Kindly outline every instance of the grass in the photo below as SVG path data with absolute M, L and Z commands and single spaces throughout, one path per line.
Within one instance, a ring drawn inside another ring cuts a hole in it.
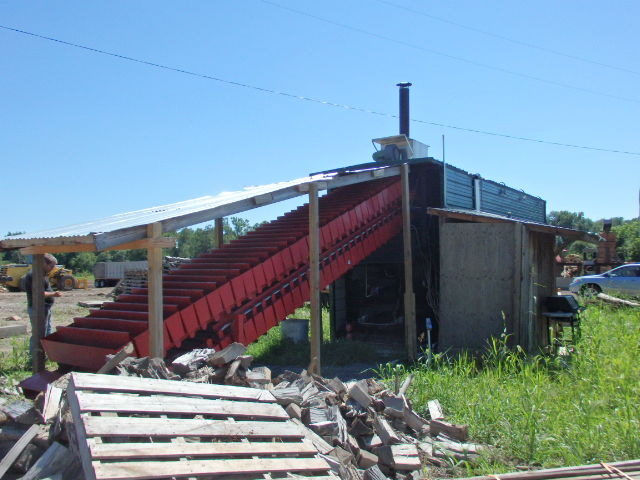
M 29 354 L 29 336 L 21 336 L 10 339 L 12 348 L 10 352 L 6 353 L 0 353 L 0 384 L 6 387 L 11 387 L 15 385 L 32 374 Z
M 268 365 L 301 365 L 306 367 L 310 360 L 310 342 L 295 343 L 288 339 L 283 337 L 280 326 L 276 326 L 270 330 L 256 342 L 248 347 L 247 353 L 253 356 L 256 362 Z M 329 310 L 323 309 L 322 318 L 323 342 L 321 346 L 321 352 L 322 364 L 326 366 L 343 366 L 358 363 L 367 363 L 374 365 L 381 361 L 381 357 L 375 346 L 368 343 L 342 339 L 330 340 Z M 306 306 L 296 310 L 289 318 L 310 318 L 310 308 Z
M 594 301 L 583 314 L 581 339 L 576 343 L 576 351 L 571 357 L 527 356 L 519 349 L 511 350 L 506 347 L 506 337 L 492 340 L 480 360 L 465 354 L 450 359 L 441 354 L 433 356 L 430 361 L 404 368 L 403 375 L 411 371 L 416 374 L 409 394 L 416 407 L 423 414 L 428 400 L 439 399 L 449 420 L 468 424 L 473 441 L 497 446 L 476 465 L 461 464 L 458 474 L 475 475 L 513 471 L 516 466 L 551 467 L 640 458 L 640 364 L 638 360 L 640 345 L 640 311 L 627 308 L 617 308 Z M 390 384 L 397 375 L 397 366 L 382 365 L 378 371 Z

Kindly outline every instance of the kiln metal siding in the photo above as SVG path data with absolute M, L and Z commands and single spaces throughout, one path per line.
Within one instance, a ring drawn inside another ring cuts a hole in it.
M 473 177 L 466 172 L 446 164 L 446 207 L 451 208 L 474 209 L 473 181 Z
M 483 179 L 481 191 L 481 210 L 485 212 L 497 214 L 542 223 L 546 223 L 546 202 L 540 198 L 527 194 L 522 191 L 514 189 L 502 184 Z
M 490 180 L 481 179 L 481 206 L 480 211 L 541 223 L 546 223 L 546 203 L 542 199 Z M 446 165 L 446 208 L 475 209 L 473 176 L 467 172 L 450 165 Z

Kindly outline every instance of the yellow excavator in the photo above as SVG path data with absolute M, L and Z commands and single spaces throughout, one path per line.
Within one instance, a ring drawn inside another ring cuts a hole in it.
M 31 270 L 31 264 L 10 264 L 0 266 L 0 285 L 4 286 L 11 291 L 24 291 L 26 274 Z M 73 275 L 72 270 L 63 267 L 65 266 L 57 265 L 49 272 L 48 276 L 52 287 L 57 290 L 66 291 L 76 288 L 78 281 Z

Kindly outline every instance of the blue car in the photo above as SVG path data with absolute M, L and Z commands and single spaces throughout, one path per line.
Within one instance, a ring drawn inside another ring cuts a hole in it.
M 584 295 L 594 295 L 601 292 L 609 294 L 620 294 L 634 296 L 640 296 L 640 263 L 634 263 L 621 266 L 600 274 L 577 277 L 573 280 L 569 286 L 569 290 L 574 293 L 580 293 Z

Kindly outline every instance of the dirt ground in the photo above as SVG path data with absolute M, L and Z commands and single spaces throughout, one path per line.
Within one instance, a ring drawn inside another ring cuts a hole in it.
M 78 306 L 78 302 L 101 302 L 110 300 L 109 293 L 113 290 L 110 288 L 88 288 L 64 292 L 62 297 L 56 298 L 52 313 L 53 326 L 70 324 L 74 317 L 84 316 L 88 314 L 88 308 Z M 30 336 L 30 324 L 27 309 L 26 296 L 24 292 L 0 292 L 0 326 L 26 324 Z M 11 350 L 13 342 L 26 336 L 0 339 L 0 352 L 7 352 Z M 7 320 L 13 316 L 21 317 L 19 321 Z

